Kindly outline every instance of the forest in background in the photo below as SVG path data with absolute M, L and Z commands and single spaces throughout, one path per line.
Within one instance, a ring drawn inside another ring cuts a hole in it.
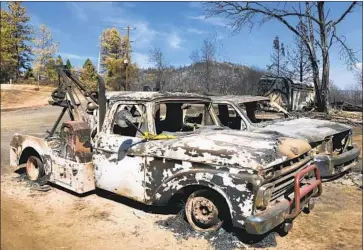
M 149 59 L 154 67 L 147 69 L 141 69 L 133 61 L 129 37 L 122 35 L 117 28 L 110 27 L 102 31 L 99 40 L 101 50 L 100 65 L 100 74 L 104 77 L 108 90 L 143 90 L 145 86 L 165 91 L 183 91 L 204 93 L 235 94 L 256 94 L 258 81 L 263 76 L 272 76 L 287 77 L 302 82 L 314 82 L 315 88 L 318 93 L 317 99 L 327 94 L 325 88 L 329 89 L 329 101 L 343 100 L 358 104 L 362 103 L 362 70 L 352 69 L 357 81 L 343 90 L 338 88 L 336 84 L 330 79 L 318 79 L 318 85 L 316 81 L 316 71 L 314 63 L 319 63 L 317 53 L 313 59 L 311 49 L 317 50 L 316 44 L 310 49 L 309 45 L 309 39 L 315 39 L 309 28 L 315 17 L 311 14 L 311 10 L 307 8 L 299 13 L 289 13 L 300 18 L 296 26 L 287 28 L 293 31 L 294 40 L 293 44 L 286 45 L 278 35 L 271 42 L 271 49 L 270 62 L 266 62 L 266 68 L 260 68 L 221 61 L 216 58 L 222 45 L 216 34 L 212 34 L 202 39 L 200 47 L 190 52 L 191 65 L 176 67 L 171 66 L 167 59 L 167 55 L 159 48 L 150 48 Z M 96 80 L 97 72 L 96 67 L 89 58 L 85 61 L 81 69 L 75 68 L 69 59 L 61 57 L 58 53 L 59 43 L 53 39 L 52 31 L 43 24 L 38 27 L 33 27 L 30 23 L 31 17 L 21 2 L 7 2 L 7 10 L 1 9 L 1 62 L 0 83 L 10 83 L 56 84 L 58 79 L 55 65 L 65 65 L 70 70 L 78 73 L 81 80 L 92 89 L 96 89 Z M 237 8 L 241 11 L 229 19 L 243 21 L 247 12 L 251 15 L 258 13 L 257 9 L 252 10 L 243 5 L 212 3 L 205 8 L 212 15 L 226 14 Z M 278 10 L 274 16 L 270 13 L 264 13 L 272 18 L 282 19 L 285 10 Z M 351 63 L 356 62 L 353 51 L 346 47 L 347 56 Z M 331 41 L 342 42 L 336 34 L 332 34 Z M 311 5 L 321 11 L 323 6 L 312 3 Z M 342 14 L 347 16 L 354 5 L 348 10 Z M 324 66 L 322 76 L 327 73 Z

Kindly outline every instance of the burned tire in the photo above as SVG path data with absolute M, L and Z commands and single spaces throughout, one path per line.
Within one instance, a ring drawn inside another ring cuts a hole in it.
M 186 202 L 185 209 L 186 218 L 189 224 L 197 231 L 205 232 L 210 231 L 215 231 L 219 230 L 224 223 L 225 219 L 222 213 L 224 204 L 223 200 L 219 196 L 219 195 L 211 191 L 204 189 L 193 192 L 189 197 Z
M 45 173 L 43 164 L 41 160 L 37 157 L 35 156 L 31 156 L 27 159 L 26 166 L 26 170 L 27 178 L 31 181 L 38 181 L 43 177 Z

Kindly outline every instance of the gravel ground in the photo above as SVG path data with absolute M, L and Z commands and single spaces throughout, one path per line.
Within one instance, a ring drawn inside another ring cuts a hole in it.
M 39 107 L 39 108 L 2 112 L 1 121 L 1 249 L 139 249 L 262 249 L 362 249 L 362 190 L 355 185 L 346 185 L 337 181 L 324 184 L 322 197 L 318 201 L 314 210 L 307 214 L 302 213 L 295 221 L 293 229 L 288 235 L 283 237 L 275 232 L 270 233 L 261 237 L 254 237 L 236 229 L 222 229 L 219 233 L 205 234 L 197 234 L 184 222 L 182 213 L 176 215 L 166 209 L 156 209 L 136 203 L 127 199 L 103 192 L 95 192 L 83 197 L 75 195 L 54 185 L 49 192 L 42 192 L 31 190 L 28 182 L 8 166 L 9 157 L 8 146 L 12 136 L 16 132 L 41 136 L 46 129 L 50 129 L 59 113 L 61 108 L 53 107 Z

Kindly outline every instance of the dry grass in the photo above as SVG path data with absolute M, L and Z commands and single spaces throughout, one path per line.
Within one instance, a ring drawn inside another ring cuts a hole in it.
M 1 110 L 8 110 L 25 108 L 30 107 L 43 106 L 48 104 L 48 100 L 51 93 L 55 88 L 54 86 L 40 86 L 39 88 L 35 85 L 28 85 L 16 84 L 11 85 L 3 84 L 1 86 Z
M 363 127 L 359 126 L 358 127 L 354 127 L 353 130 L 353 142 L 357 144 L 361 149 L 360 156 L 361 159 L 362 157 L 362 151 L 363 153 L 362 146 L 362 131 Z

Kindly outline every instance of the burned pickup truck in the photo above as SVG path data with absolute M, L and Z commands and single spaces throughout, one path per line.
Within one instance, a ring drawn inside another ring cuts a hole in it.
M 315 163 L 319 167 L 322 177 L 329 179 L 348 171 L 358 164 L 358 159 L 360 150 L 357 145 L 352 143 L 352 128 L 346 125 L 322 120 L 306 118 L 298 118 L 293 116 L 276 103 L 270 101 L 269 97 L 240 95 L 230 95 L 228 96 L 212 96 L 215 110 L 222 124 L 233 129 L 251 131 L 261 133 L 275 133 L 281 136 L 285 136 L 293 138 L 303 139 L 309 142 L 313 149 L 315 155 L 314 159 Z
M 280 137 L 273 134 L 261 134 L 233 130 L 221 127 L 218 118 L 214 112 L 210 98 L 195 94 L 147 92 L 109 92 L 105 95 L 103 79 L 99 77 L 99 90 L 95 95 L 87 92 L 76 77 L 64 69 L 60 73 L 63 79 L 58 90 L 54 92 L 52 104 L 60 106 L 64 108 L 59 119 L 46 138 L 15 134 L 11 142 L 10 153 L 11 165 L 16 166 L 26 163 L 26 172 L 29 179 L 36 182 L 51 182 L 77 193 L 85 193 L 96 188 L 103 189 L 145 204 L 161 206 L 168 205 L 175 198 L 184 200 L 186 218 L 195 230 L 204 231 L 218 230 L 224 222 L 232 222 L 233 226 L 244 228 L 251 234 L 262 234 L 281 224 L 285 230 L 290 230 L 292 221 L 304 207 L 312 208 L 316 197 L 322 193 L 321 180 L 318 168 L 312 163 L 311 146 L 303 140 Z M 81 110 L 82 105 L 76 101 L 73 85 L 77 86 L 85 97 L 92 97 L 85 112 Z M 65 111 L 68 110 L 71 121 L 66 121 L 61 125 L 59 133 L 54 132 Z

